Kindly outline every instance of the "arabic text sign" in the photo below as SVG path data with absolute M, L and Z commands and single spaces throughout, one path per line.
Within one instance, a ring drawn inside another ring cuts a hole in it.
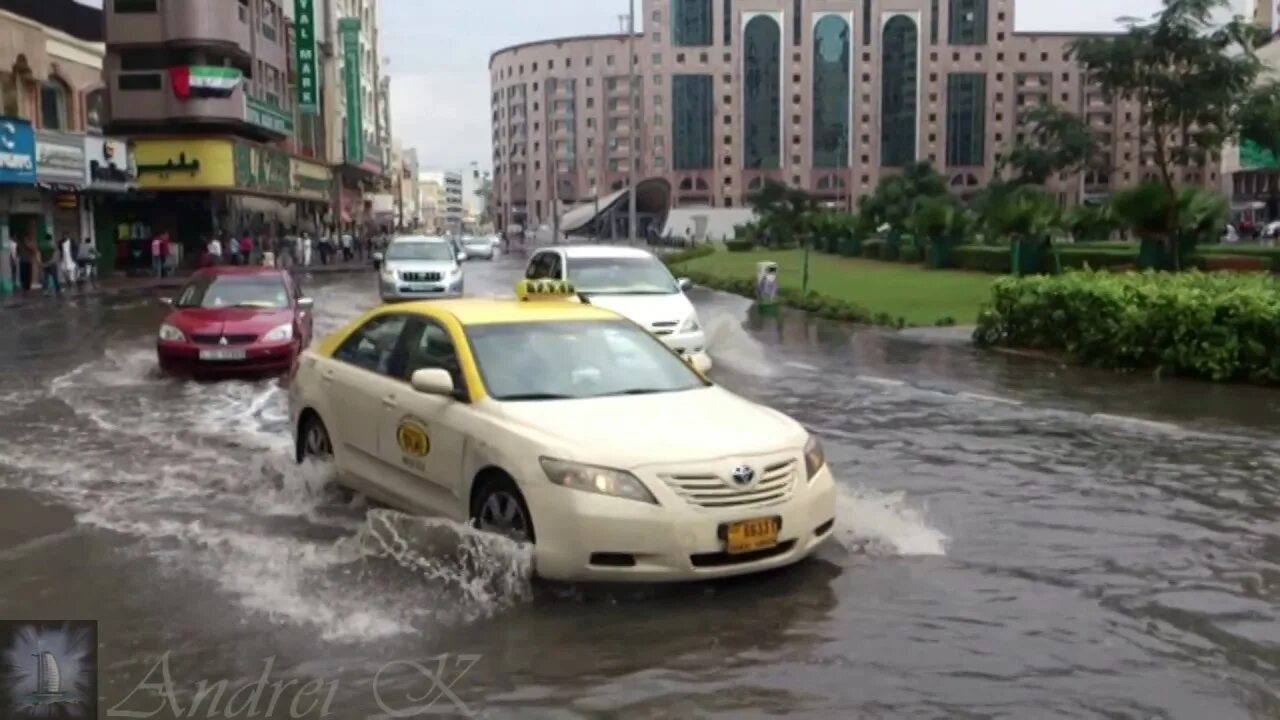
M 327 166 L 293 157 L 291 164 L 291 181 L 290 194 L 298 197 L 327 202 L 332 191 L 332 173 Z
M 317 51 L 314 31 L 314 0 L 295 0 L 295 63 L 297 75 L 297 103 L 299 113 L 313 115 L 319 113 L 318 93 Z
M 36 180 L 36 152 L 35 135 L 30 122 L 16 118 L 0 117 L 0 183 L 7 184 L 33 185 Z
M 82 186 L 86 183 L 85 172 L 83 138 L 65 133 L 41 130 L 37 134 L 37 158 L 36 163 L 37 179 L 42 182 L 55 182 Z
M 139 187 L 143 189 L 188 189 L 233 187 L 235 183 L 233 156 L 233 143 L 229 140 L 136 140 L 134 152 Z
M 342 39 L 343 55 L 343 65 L 346 101 L 345 144 L 345 156 L 348 163 L 359 164 L 364 160 L 363 135 L 363 119 L 360 66 L 360 20 L 355 18 L 342 18 L 339 22 L 339 31 Z

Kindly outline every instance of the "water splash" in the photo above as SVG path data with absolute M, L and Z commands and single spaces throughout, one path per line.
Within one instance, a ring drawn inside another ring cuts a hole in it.
M 771 360 L 767 355 L 763 344 L 751 337 L 742 326 L 739 314 L 728 312 L 718 312 L 708 317 L 702 317 L 707 349 L 716 365 L 744 374 L 762 377 L 775 377 L 781 372 L 777 362 Z
M 877 555 L 918 556 L 941 556 L 946 554 L 947 535 L 929 525 L 922 512 L 909 504 L 906 494 L 902 492 L 885 493 L 869 489 L 838 486 L 836 528 L 836 541 L 846 549 Z

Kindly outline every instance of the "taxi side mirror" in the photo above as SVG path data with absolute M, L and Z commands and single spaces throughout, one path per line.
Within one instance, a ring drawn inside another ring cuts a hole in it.
M 690 291 L 694 285 L 692 281 L 688 278 L 682 277 L 677 280 L 679 286 L 682 292 L 686 292 Z
M 427 394 L 455 397 L 455 386 L 449 371 L 439 368 L 422 368 L 413 373 L 410 380 L 410 384 L 415 391 Z

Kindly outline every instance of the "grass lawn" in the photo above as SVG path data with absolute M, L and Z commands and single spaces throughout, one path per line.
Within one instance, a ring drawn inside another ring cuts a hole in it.
M 990 274 L 949 270 L 927 270 L 918 265 L 841 257 L 812 251 L 810 258 L 810 289 L 821 294 L 855 303 L 875 313 L 882 312 L 905 319 L 909 324 L 928 326 L 947 316 L 964 325 L 975 323 L 980 305 L 989 298 L 991 285 L 996 277 Z M 725 277 L 755 278 L 756 263 L 767 260 L 779 263 L 780 287 L 800 289 L 803 275 L 803 250 L 720 252 L 684 263 L 678 268 Z

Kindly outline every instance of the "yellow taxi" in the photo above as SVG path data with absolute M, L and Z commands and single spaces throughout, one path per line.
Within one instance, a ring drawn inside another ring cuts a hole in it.
M 298 462 L 313 458 L 335 462 L 342 485 L 408 513 L 442 516 L 533 545 L 535 572 L 543 578 L 571 581 L 676 581 L 745 574 L 798 562 L 833 535 L 837 490 L 818 441 L 793 419 L 718 387 L 660 340 L 625 317 L 582 301 L 564 281 L 523 281 L 514 299 L 460 299 L 377 307 L 305 351 L 289 384 L 290 413 Z

